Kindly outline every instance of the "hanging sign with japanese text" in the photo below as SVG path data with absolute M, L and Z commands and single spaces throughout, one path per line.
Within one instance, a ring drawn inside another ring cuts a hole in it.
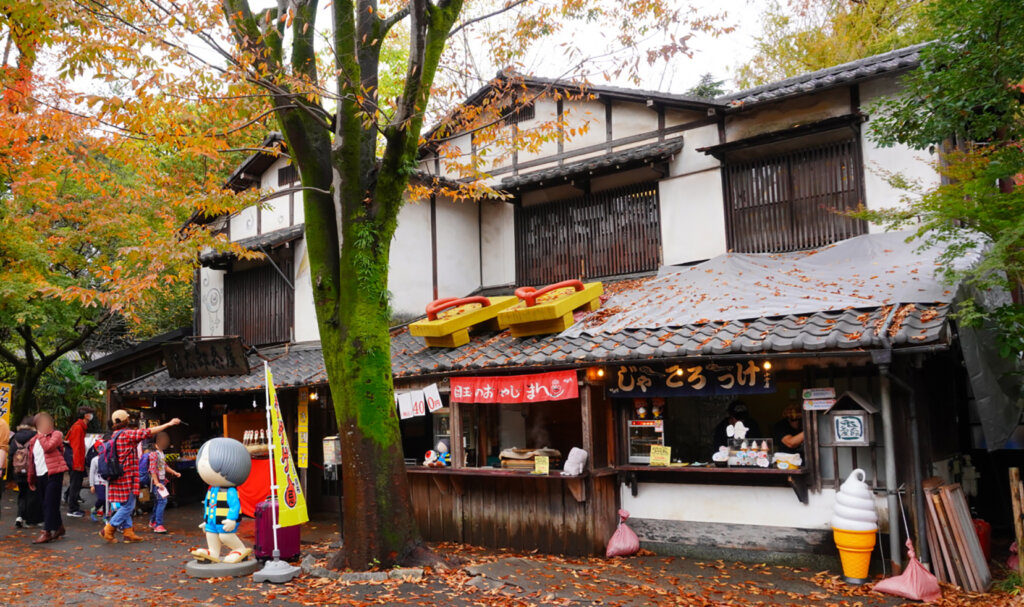
M 308 400 L 308 390 L 304 398 L 301 389 L 297 411 L 297 424 L 296 428 L 297 436 L 297 467 L 303 469 L 308 468 L 309 442 L 309 423 Z
M 397 401 L 400 415 L 400 419 L 408 419 L 414 417 L 413 408 L 413 403 L 412 394 L 408 392 L 397 395 Z
M 492 377 L 451 377 L 451 402 L 484 404 L 489 403 L 533 403 L 577 399 L 578 395 L 577 372 L 570 370 L 527 375 Z
M 612 385 L 608 387 L 609 396 L 617 397 L 723 396 L 728 395 L 770 393 L 776 390 L 770 372 L 752 360 L 742 362 L 707 364 L 676 364 L 664 366 L 650 365 L 628 365 L 619 367 L 612 377 Z
M 10 414 L 11 416 L 11 408 L 13 397 L 13 385 L 9 383 L 0 383 L 0 417 L 7 421 L 9 426 L 11 425 Z

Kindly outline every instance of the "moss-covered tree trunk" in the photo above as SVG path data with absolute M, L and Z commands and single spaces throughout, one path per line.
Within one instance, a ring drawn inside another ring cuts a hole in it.
M 412 561 L 433 562 L 430 553 L 423 550 L 411 506 L 392 382 L 389 323 L 388 274 L 390 246 L 412 170 L 416 164 L 425 107 L 447 37 L 462 8 L 462 0 L 411 0 L 401 11 L 381 18 L 375 0 L 333 0 L 333 50 L 336 74 L 336 110 L 332 116 L 318 101 L 321 89 L 305 94 L 292 94 L 292 87 L 319 82 L 315 58 L 317 0 L 292 1 L 287 20 L 274 8 L 254 15 L 247 0 L 221 0 L 238 45 L 246 51 L 253 78 L 272 93 L 288 151 L 299 170 L 303 191 L 307 246 L 320 338 L 342 443 L 344 508 L 344 545 L 332 564 L 355 569 Z M 409 63 L 404 87 L 392 113 L 380 113 L 377 102 L 380 44 L 391 27 L 408 18 L 409 27 Z M 287 22 L 291 29 L 291 52 L 286 62 L 283 44 Z

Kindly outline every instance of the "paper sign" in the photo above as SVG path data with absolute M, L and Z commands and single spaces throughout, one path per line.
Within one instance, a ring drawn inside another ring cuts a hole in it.
M 426 402 L 423 390 L 415 390 L 410 393 L 412 401 L 413 416 L 426 416 Z
M 432 384 L 424 388 L 423 392 L 426 400 L 427 410 L 431 412 L 435 412 L 443 407 L 443 401 L 442 401 L 436 384 Z
M 811 388 L 803 389 L 802 393 L 802 397 L 805 401 L 808 400 L 834 399 L 836 395 L 834 387 L 828 387 L 824 388 Z
M 400 418 L 401 419 L 408 419 L 414 416 L 413 409 L 413 401 L 411 393 L 406 392 L 397 396 Z
M 803 400 L 803 406 L 804 410 L 813 411 L 827 411 L 835 404 L 836 400 L 834 399 L 814 399 L 812 400 Z
M 304 405 L 308 405 L 309 397 L 309 391 L 308 387 L 299 388 L 298 395 L 298 402 L 300 407 Z
M 650 466 L 669 466 L 671 462 L 671 446 L 653 445 L 652 444 L 650 452 Z
M 297 427 L 296 429 L 298 437 L 297 450 L 297 466 L 304 469 L 308 467 L 308 456 L 309 448 L 308 439 L 309 435 L 308 431 L 309 427 L 308 399 L 304 404 L 300 395 L 300 402 L 297 409 Z
M 549 456 L 535 456 L 534 459 L 535 465 L 534 469 L 533 474 L 545 475 L 549 474 Z

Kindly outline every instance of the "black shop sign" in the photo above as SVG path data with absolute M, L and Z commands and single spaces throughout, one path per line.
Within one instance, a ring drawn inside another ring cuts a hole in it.
M 770 370 L 765 368 L 763 363 L 747 360 L 728 363 L 653 365 L 624 365 L 613 369 L 608 391 L 610 396 L 619 398 L 717 396 L 771 393 L 776 390 Z

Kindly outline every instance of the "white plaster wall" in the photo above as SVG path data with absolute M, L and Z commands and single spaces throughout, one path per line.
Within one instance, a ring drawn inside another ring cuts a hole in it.
M 437 256 L 438 270 L 438 297 L 461 297 L 478 289 L 480 285 L 480 254 L 478 205 L 470 202 L 454 202 L 438 199 L 436 209 Z M 430 299 L 418 307 L 421 312 Z M 430 251 L 428 247 L 427 253 L 428 263 Z
M 727 141 L 732 141 L 763 133 L 781 130 L 829 118 L 850 114 L 852 110 L 850 103 L 850 94 L 847 88 L 841 88 L 791 99 L 731 115 L 726 122 Z
M 564 117 L 567 123 L 566 138 L 563 149 L 568 151 L 593 145 L 604 143 L 606 139 L 605 114 L 604 105 L 597 100 L 565 100 L 563 104 Z M 572 128 L 576 130 L 575 134 L 571 133 Z
M 236 241 L 245 238 L 257 235 L 257 214 L 258 210 L 257 206 L 253 205 L 242 210 L 230 218 L 230 236 L 232 241 Z
M 678 177 L 666 179 L 659 183 L 659 196 L 661 212 L 663 263 L 669 265 L 688 263 L 706 259 L 727 252 L 722 186 L 720 172 L 713 169 Z
M 270 232 L 288 227 L 290 224 L 290 211 L 289 196 L 285 195 L 267 201 L 264 206 L 260 211 L 262 215 L 260 225 L 262 233 Z
M 713 124 L 685 131 L 682 135 L 684 144 L 680 153 L 675 155 L 669 166 L 670 176 L 676 176 L 703 170 L 720 165 L 719 161 L 711 155 L 696 151 L 700 148 L 717 145 L 719 141 L 717 125 Z M 672 135 L 673 139 L 680 135 Z
M 294 246 L 293 282 L 294 288 L 294 318 L 294 342 L 319 341 L 319 335 L 313 296 L 310 263 L 305 238 L 295 241 Z
M 515 282 L 515 248 L 514 205 L 505 202 L 495 201 L 482 201 L 482 224 L 481 228 L 482 250 L 482 287 L 511 284 Z
M 282 188 L 278 183 L 278 170 L 285 167 L 290 160 L 282 157 L 277 159 L 261 176 L 261 181 L 260 188 L 265 192 L 275 191 Z
M 392 308 L 394 313 L 406 315 L 420 315 L 424 313 L 425 305 L 433 299 L 431 253 L 430 220 L 430 211 L 429 202 L 405 203 L 399 213 L 397 229 L 391 246 L 389 269 L 389 289 L 392 294 Z
M 904 197 L 911 193 L 892 186 L 889 181 L 891 177 L 898 176 L 907 181 L 919 184 L 925 192 L 940 184 L 940 176 L 935 167 L 939 156 L 926 150 L 915 150 L 899 144 L 886 148 L 881 147 L 872 141 L 868 134 L 870 120 L 862 126 L 861 135 L 862 152 L 865 175 L 865 204 L 871 210 L 905 206 Z M 896 79 L 887 78 L 867 82 L 861 85 L 861 103 L 869 112 L 871 103 L 899 91 Z M 872 224 L 868 227 L 870 232 L 884 232 L 883 226 Z
M 800 503 L 791 487 L 774 487 L 649 483 L 639 483 L 637 496 L 633 497 L 629 486 L 620 485 L 621 504 L 634 518 L 698 522 L 742 524 L 805 529 L 829 529 L 835 495 L 835 490 L 825 489 L 819 494 L 809 493 L 809 504 Z
M 202 336 L 222 336 L 224 332 L 224 302 L 223 283 L 225 271 L 202 267 L 200 271 L 200 319 Z
M 620 139 L 628 136 L 656 130 L 658 125 L 657 112 L 652 108 L 640 103 L 614 102 L 612 106 L 612 131 L 613 139 Z
M 535 120 L 521 122 L 518 126 L 521 132 L 532 131 L 541 127 L 539 126 L 547 123 L 550 127 L 551 122 L 557 119 L 557 104 L 555 100 L 548 97 L 543 97 L 535 100 Z M 518 154 L 518 162 L 522 163 L 557 154 L 558 148 L 557 136 L 550 132 L 551 139 L 541 144 L 536 151 L 520 150 Z M 530 167 L 529 171 L 537 170 Z

